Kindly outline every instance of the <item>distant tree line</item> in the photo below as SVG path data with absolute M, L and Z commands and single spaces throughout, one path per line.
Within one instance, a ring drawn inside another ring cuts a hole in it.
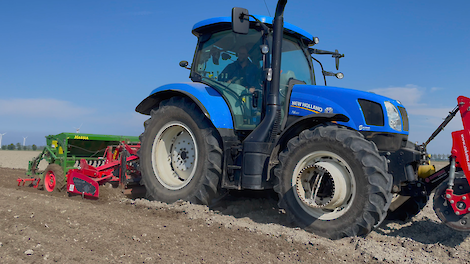
M 32 150 L 34 151 L 39 150 L 43 150 L 44 148 L 44 146 L 38 146 L 34 144 L 32 145 L 27 145 L 23 146 L 19 143 L 15 144 L 12 143 L 8 145 L 2 145 L 1 148 L 3 150 Z
M 434 161 L 448 161 L 449 159 L 450 154 L 431 154 L 431 160 Z

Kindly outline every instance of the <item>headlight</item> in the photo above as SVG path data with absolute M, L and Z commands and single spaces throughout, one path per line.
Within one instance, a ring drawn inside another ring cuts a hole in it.
M 402 124 L 401 120 L 400 115 L 397 109 L 393 104 L 388 101 L 386 101 L 384 102 L 386 109 L 390 127 L 395 130 L 400 131 L 402 130 Z

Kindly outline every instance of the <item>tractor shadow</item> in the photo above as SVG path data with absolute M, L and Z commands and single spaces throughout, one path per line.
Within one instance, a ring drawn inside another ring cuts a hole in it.
M 248 218 L 257 223 L 264 224 L 268 224 L 270 223 L 282 225 L 288 227 L 294 227 L 287 216 L 284 211 L 279 209 L 278 204 L 278 195 L 272 190 L 255 191 L 249 190 L 237 191 L 231 190 L 219 200 L 213 202 L 209 209 L 221 214 L 234 217 L 238 219 L 244 218 Z
M 470 232 L 463 232 L 455 230 L 442 223 L 437 223 L 425 216 L 423 219 L 409 222 L 395 221 L 390 221 L 386 220 L 377 228 L 373 231 L 385 236 L 409 238 L 417 242 L 428 245 L 439 243 L 452 248 L 459 245 L 467 239 L 470 233 Z

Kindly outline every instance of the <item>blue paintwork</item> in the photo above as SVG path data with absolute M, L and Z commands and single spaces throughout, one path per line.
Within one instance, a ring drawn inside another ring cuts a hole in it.
M 334 113 L 342 113 L 350 118 L 350 122 L 337 122 L 356 130 L 363 131 L 369 131 L 395 133 L 408 135 L 408 131 L 397 131 L 390 128 L 384 102 L 389 101 L 394 105 L 404 107 L 397 101 L 390 98 L 379 95 L 373 93 L 356 90 L 329 86 L 305 85 L 295 85 L 292 92 L 289 110 L 289 115 L 304 116 L 314 113 L 327 112 L 327 108 L 331 107 Z M 384 115 L 385 126 L 380 126 L 366 125 L 360 104 L 358 103 L 358 99 L 365 99 L 382 104 Z
M 199 22 L 194 25 L 192 30 L 193 34 L 199 30 L 202 27 L 219 23 L 231 23 L 231 17 L 214 17 L 216 18 L 212 18 L 204 20 Z M 313 36 L 311 34 L 304 30 L 296 26 L 286 22 L 284 24 L 284 30 L 290 33 L 300 35 L 301 37 L 311 41 L 313 40 Z M 254 16 L 262 22 L 266 24 L 268 24 L 272 25 L 273 19 L 274 18 L 270 17 L 254 15 Z M 250 21 L 254 21 L 254 19 L 250 17 Z
M 211 121 L 216 128 L 222 128 L 233 129 L 233 122 L 232 118 L 231 113 L 227 104 L 219 92 L 207 85 L 200 83 L 175 83 L 161 86 L 153 90 L 150 95 L 160 92 L 165 91 L 178 91 L 186 94 L 190 94 L 200 102 L 204 106 L 208 113 Z

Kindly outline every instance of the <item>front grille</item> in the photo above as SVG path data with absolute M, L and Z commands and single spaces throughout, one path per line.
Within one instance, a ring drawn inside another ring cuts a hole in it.
M 363 114 L 367 125 L 384 126 L 384 116 L 382 106 L 378 103 L 371 101 L 363 99 L 359 99 L 358 101 L 362 109 Z
M 409 122 L 407 113 L 405 108 L 403 107 L 398 106 L 398 108 L 402 117 L 403 125 L 403 130 L 405 131 L 409 131 Z

